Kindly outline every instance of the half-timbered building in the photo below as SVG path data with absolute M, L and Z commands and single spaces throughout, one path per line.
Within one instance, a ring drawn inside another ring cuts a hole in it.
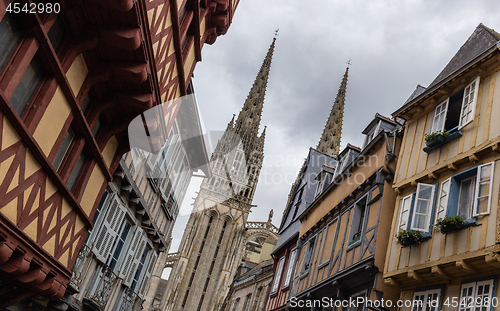
M 286 306 L 291 310 L 334 310 L 350 299 L 393 300 L 397 299 L 399 291 L 384 284 L 382 277 L 383 266 L 386 254 L 386 247 L 390 232 L 391 215 L 394 208 L 395 195 L 392 189 L 392 182 L 399 145 L 398 133 L 398 123 L 377 114 L 374 119 L 363 132 L 367 135 L 365 146 L 361 148 L 349 145 L 339 154 L 337 167 L 331 179 L 326 178 L 327 184 L 318 183 L 318 189 L 313 201 L 298 217 L 301 223 L 297 245 L 298 255 L 296 270 L 292 278 L 293 286 Z M 364 306 L 358 306 L 360 311 Z
M 418 310 L 494 310 L 488 306 L 488 301 L 499 298 L 498 276 L 500 271 L 499 203 L 500 173 L 500 123 L 495 121 L 500 115 L 500 87 L 495 78 L 500 78 L 500 34 L 480 24 L 447 65 L 427 88 L 419 86 L 403 106 L 392 115 L 406 119 L 402 144 L 395 175 L 394 188 L 397 194 L 391 233 L 388 243 L 387 258 L 384 270 L 384 283 L 402 289 L 401 299 L 422 301 L 423 305 Z M 408 306 L 400 310 L 416 310 Z
M 321 137 L 316 149 L 310 148 L 309 153 L 291 189 L 280 226 L 278 243 L 273 253 L 274 259 L 274 276 L 272 286 L 267 299 L 265 310 L 285 310 L 292 283 L 292 277 L 295 272 L 298 253 L 297 241 L 300 229 L 300 222 L 298 218 L 314 200 L 315 196 L 323 190 L 331 181 L 335 173 L 335 168 L 338 163 L 335 158 L 340 150 L 340 141 L 342 130 L 343 116 L 348 75 L 348 67 L 344 75 L 335 100 Z M 318 188 L 318 183 L 322 184 Z
M 227 31 L 239 0 L 200 1 L 159 0 L 60 1 L 49 8 L 45 2 L 34 4 L 26 3 L 26 8 L 8 0 L 0 2 L 0 275 L 0 309 L 32 296 L 45 307 L 64 295 L 72 275 L 71 271 L 89 230 L 104 192 L 122 156 L 129 148 L 127 127 L 131 120 L 152 107 L 186 94 L 196 62 L 201 60 L 201 47 L 206 43 L 210 44 Z M 179 105 L 169 105 L 158 119 L 161 124 L 150 136 L 155 150 L 159 149 L 173 124 Z

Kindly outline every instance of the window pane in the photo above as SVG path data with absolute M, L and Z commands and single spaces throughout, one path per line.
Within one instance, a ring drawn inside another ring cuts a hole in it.
M 11 13 L 6 13 L 2 20 L 0 22 L 0 72 L 3 70 L 7 62 L 11 56 L 14 50 L 19 43 L 20 39 L 20 29 L 17 25 Z
M 42 81 L 44 74 L 41 63 L 38 57 L 39 56 L 35 56 L 21 78 L 19 83 L 15 90 L 10 102 L 14 109 L 15 109 L 19 116 L 23 115 L 27 107 Z
M 55 52 L 57 53 L 57 52 L 61 45 L 64 37 L 64 34 L 62 22 L 61 18 L 57 18 L 56 20 L 50 29 L 47 35 L 52 45 Z
M 471 218 L 472 205 L 472 201 L 474 188 L 474 178 L 469 178 L 461 182 L 458 206 L 459 215 L 464 218 L 467 219 Z
M 83 151 L 79 156 L 73 168 L 68 180 L 66 184 L 68 188 L 68 189 L 73 190 L 73 189 L 78 178 L 81 172 L 86 161 L 87 157 Z
M 53 161 L 52 162 L 53 167 L 57 170 L 59 170 L 61 164 L 68 150 L 75 135 L 71 128 L 69 128 L 65 134 L 65 135 L 57 153 Z

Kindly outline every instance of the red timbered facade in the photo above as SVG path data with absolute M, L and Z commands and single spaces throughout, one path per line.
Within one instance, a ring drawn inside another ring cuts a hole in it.
M 131 120 L 152 107 L 185 94 L 196 62 L 201 60 L 201 49 L 204 43 L 213 43 L 217 36 L 227 32 L 238 1 L 224 0 L 210 1 L 170 0 L 158 1 L 136 0 L 82 1 L 60 1 L 59 10 L 41 10 L 39 2 L 35 14 L 22 11 L 24 3 L 28 8 L 37 3 L 21 2 L 19 13 L 11 0 L 0 1 L 0 302 L 1 309 L 35 294 L 54 301 L 64 295 L 76 257 L 92 224 L 92 220 L 100 199 L 122 156 L 129 148 L 127 128 Z M 164 137 L 153 141 L 159 144 L 164 140 L 179 108 L 178 104 L 167 106 L 160 120 L 163 125 L 150 135 Z

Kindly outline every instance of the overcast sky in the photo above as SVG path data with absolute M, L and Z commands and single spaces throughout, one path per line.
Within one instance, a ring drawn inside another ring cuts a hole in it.
M 327 119 L 349 59 L 351 58 L 342 133 L 342 149 L 348 142 L 361 147 L 364 138 L 361 132 L 377 112 L 388 116 L 403 104 L 418 84 L 427 86 L 439 73 L 481 22 L 491 28 L 500 30 L 500 1 L 430 1 L 359 0 L 349 1 L 317 0 L 313 1 L 295 0 L 241 0 L 228 33 L 218 38 L 213 46 L 205 45 L 202 51 L 202 61 L 196 65 L 194 82 L 195 92 L 206 128 L 210 131 L 224 130 L 232 115 L 240 111 L 269 47 L 276 29 L 280 29 L 273 58 L 262 117 L 261 130 L 267 125 L 264 164 L 254 200 L 255 206 L 248 220 L 266 221 L 270 209 L 274 209 L 274 225 L 279 226 L 290 188 L 310 147 L 316 147 Z M 180 216 L 173 233 L 172 253 L 177 250 L 188 216 Z M 187 193 L 181 213 L 190 211 L 195 193 Z M 197 192 L 199 178 L 193 178 L 191 190 Z

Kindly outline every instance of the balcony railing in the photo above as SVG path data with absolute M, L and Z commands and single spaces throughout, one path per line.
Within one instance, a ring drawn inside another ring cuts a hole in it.
M 267 229 L 276 234 L 278 233 L 278 228 L 271 223 L 269 222 L 247 222 L 246 224 L 246 228 L 249 229 Z
M 99 274 L 96 286 L 95 286 L 88 295 L 90 299 L 103 308 L 105 308 L 111 293 L 118 280 L 118 276 L 113 272 L 109 266 L 105 265 L 102 268 L 102 273 Z
M 178 262 L 179 256 L 180 258 L 180 253 L 178 252 L 174 253 L 169 253 L 167 256 L 165 263 L 165 268 L 173 267 L 173 266 L 177 260 Z
M 80 251 L 73 267 L 73 272 L 72 277 L 70 281 L 70 285 L 75 289 L 79 291 L 82 284 L 86 276 L 90 266 L 93 253 L 90 248 L 84 243 Z
M 90 300 L 101 308 L 105 308 L 112 292 L 119 280 L 118 276 L 114 273 L 110 267 L 99 262 L 99 263 L 93 273 L 97 274 L 96 279 L 92 282 L 88 282 L 88 287 L 85 291 L 84 299 Z M 73 268 L 73 275 L 70 281 L 71 286 L 78 291 L 83 290 L 82 285 L 89 274 L 89 271 L 93 260 L 97 261 L 96 257 L 89 246 L 84 243 L 79 253 Z M 128 311 L 132 310 L 138 299 L 138 294 L 126 287 L 124 297 L 118 310 Z

